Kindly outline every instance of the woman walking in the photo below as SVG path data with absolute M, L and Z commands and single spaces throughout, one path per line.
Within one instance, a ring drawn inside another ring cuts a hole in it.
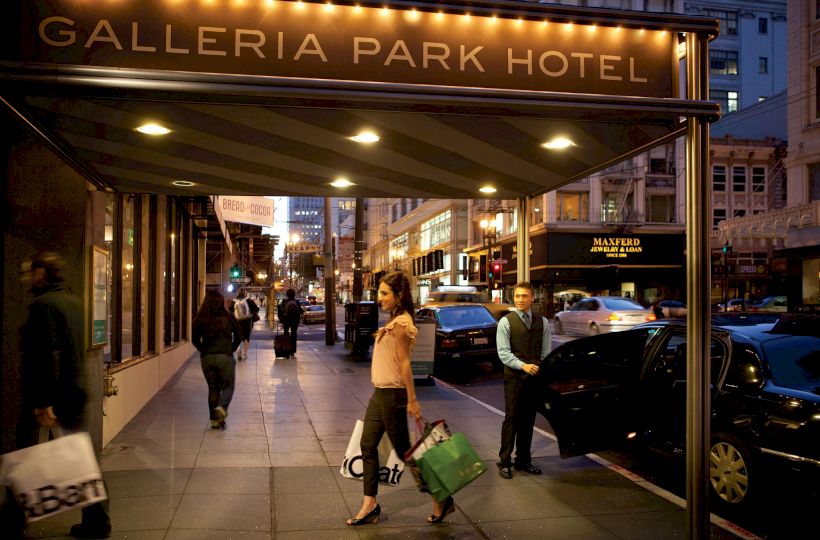
M 235 364 L 233 353 L 241 343 L 243 334 L 234 316 L 225 309 L 223 296 L 217 289 L 208 289 L 193 323 L 192 335 L 194 344 L 201 354 L 201 366 L 209 388 L 208 399 L 211 428 L 224 428 L 229 406 L 234 390 Z
M 388 435 L 398 456 L 402 458 L 410 446 L 407 419 L 408 414 L 420 420 L 421 409 L 416 397 L 410 361 L 410 355 L 417 333 L 413 317 L 413 304 L 408 279 L 401 271 L 393 271 L 379 280 L 378 299 L 381 308 L 391 314 L 387 324 L 376 332 L 374 350 L 372 356 L 371 379 L 375 388 L 366 411 L 361 442 L 363 461 L 363 484 L 364 498 L 360 509 L 356 515 L 345 522 L 351 527 L 378 522 L 381 512 L 377 499 L 379 459 L 377 447 L 384 433 Z M 433 502 L 433 513 L 426 519 L 430 523 L 438 523 L 455 510 L 452 496 L 441 503 Z

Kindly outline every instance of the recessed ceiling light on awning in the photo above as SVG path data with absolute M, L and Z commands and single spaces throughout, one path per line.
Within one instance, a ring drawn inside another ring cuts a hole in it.
M 563 136 L 560 136 L 553 139 L 542 144 L 542 147 L 552 150 L 562 150 L 576 145 L 573 141 Z
M 380 137 L 375 133 L 371 131 L 362 131 L 356 135 L 351 137 L 350 136 L 351 140 L 364 144 L 372 144 L 380 141 Z
M 483 186 L 478 190 L 482 193 L 489 194 L 495 193 L 497 190 L 495 187 L 487 185 L 488 186 Z
M 169 134 L 171 130 L 159 124 L 155 123 L 147 123 L 135 128 L 139 132 L 148 135 L 157 136 Z
M 190 181 L 181 180 L 177 180 L 172 182 L 173 186 L 184 187 L 191 187 L 195 185 L 195 183 Z
M 355 185 L 355 184 L 346 178 L 340 177 L 331 182 L 330 185 L 337 188 L 346 188 Z

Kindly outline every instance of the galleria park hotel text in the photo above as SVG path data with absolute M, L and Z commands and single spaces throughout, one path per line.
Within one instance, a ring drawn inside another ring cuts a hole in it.
M 323 46 L 316 34 L 310 33 L 295 35 L 278 32 L 272 34 L 272 43 L 268 43 L 268 34 L 258 30 L 237 28 L 232 30 L 221 27 L 198 26 L 195 43 L 184 43 L 171 24 L 165 25 L 162 43 L 147 43 L 140 40 L 140 23 L 132 21 L 130 32 L 116 32 L 109 20 L 100 19 L 81 45 L 87 49 L 104 46 L 112 47 L 119 51 L 125 50 L 123 43 L 136 53 L 218 56 L 254 54 L 261 59 L 272 57 L 278 60 L 298 62 L 308 57 L 326 63 L 330 62 L 329 56 L 339 54 L 340 48 Z M 341 61 L 352 60 L 353 64 L 374 63 L 379 62 L 388 67 L 395 64 L 412 69 L 417 68 L 485 72 L 485 65 L 482 61 L 483 46 L 449 45 L 445 43 L 424 41 L 420 44 L 409 44 L 401 38 L 387 42 L 371 37 L 352 36 L 352 47 Z M 507 48 L 506 74 L 532 74 L 536 69 L 548 77 L 563 77 L 571 70 L 570 76 L 581 78 L 594 77 L 604 80 L 647 83 L 647 78 L 637 74 L 635 57 L 579 52 L 517 50 Z M 75 21 L 59 15 L 45 18 L 39 25 L 39 38 L 51 47 L 69 47 L 78 43 L 78 34 L 83 35 L 75 27 Z

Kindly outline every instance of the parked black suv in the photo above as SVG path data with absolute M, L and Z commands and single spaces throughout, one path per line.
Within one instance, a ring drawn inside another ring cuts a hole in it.
M 773 470 L 772 466 L 797 470 L 804 474 L 796 477 L 808 487 L 820 477 L 820 317 L 771 314 L 726 314 L 713 317 L 711 367 L 712 403 L 709 478 L 714 500 L 730 509 L 745 506 L 761 491 L 762 471 Z M 550 422 L 557 437 L 562 458 L 636 442 L 681 457 L 685 451 L 686 401 L 686 322 L 671 320 L 646 323 L 626 332 L 596 336 L 572 341 L 556 349 L 542 364 L 541 379 Z

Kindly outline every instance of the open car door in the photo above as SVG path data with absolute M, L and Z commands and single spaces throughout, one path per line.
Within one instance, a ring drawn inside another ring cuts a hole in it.
M 561 457 L 569 457 L 618 446 L 624 442 L 628 433 L 636 430 L 639 417 L 634 413 L 638 398 L 636 390 L 643 362 L 647 342 L 655 330 L 647 328 L 589 337 L 567 343 L 553 351 L 543 362 L 539 376 L 540 389 L 546 406 L 548 419 L 558 439 Z

